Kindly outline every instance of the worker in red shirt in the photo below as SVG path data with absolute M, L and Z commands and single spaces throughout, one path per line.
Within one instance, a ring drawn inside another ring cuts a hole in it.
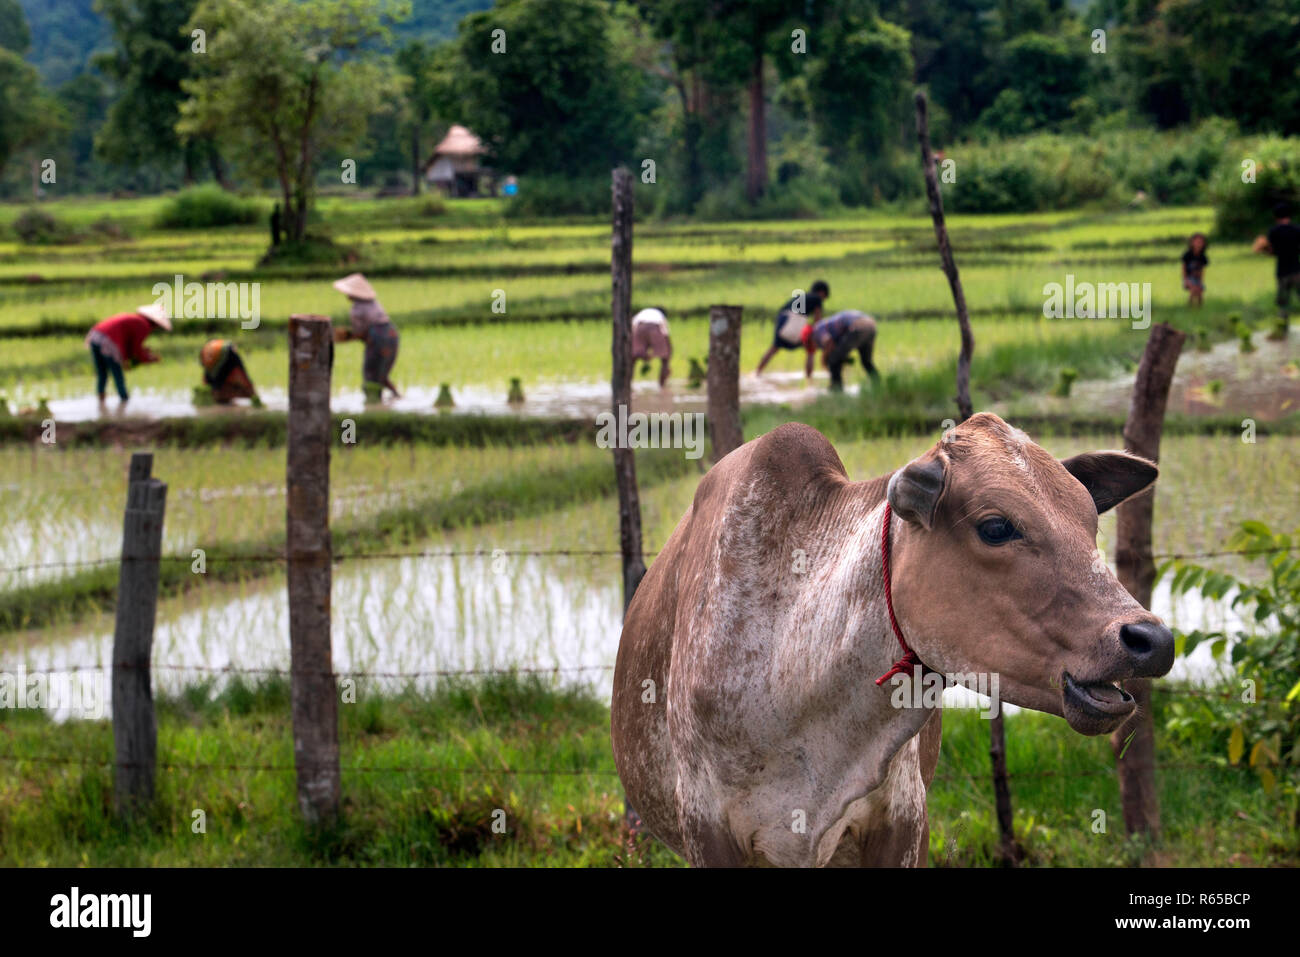
M 92 328 L 85 341 L 91 352 L 95 367 L 97 396 L 101 405 L 105 402 L 105 392 L 107 377 L 111 372 L 120 400 L 124 403 L 129 399 L 122 369 L 127 363 L 140 364 L 158 361 L 159 357 L 144 346 L 145 339 L 158 327 L 170 332 L 172 326 L 166 310 L 159 304 L 140 305 L 134 312 L 117 314 L 101 321 Z

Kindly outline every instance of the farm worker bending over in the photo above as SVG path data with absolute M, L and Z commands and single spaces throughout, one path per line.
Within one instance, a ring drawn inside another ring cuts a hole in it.
M 365 342 L 363 365 L 363 385 L 368 397 L 373 390 L 380 399 L 384 388 L 390 389 L 396 399 L 401 395 L 391 381 L 390 374 L 398 353 L 399 334 L 377 299 L 376 292 L 361 273 L 353 273 L 333 283 L 333 288 L 347 296 L 352 303 L 350 313 L 350 328 L 336 330 L 335 339 L 340 342 L 355 339 Z
M 864 369 L 874 382 L 879 380 L 879 374 L 871 359 L 877 327 L 875 320 L 870 316 L 857 310 L 845 310 L 804 329 L 804 344 L 807 351 L 806 376 L 811 378 L 814 352 L 821 351 L 824 366 L 830 370 L 832 391 L 843 391 L 842 368 L 853 349 L 858 349 Z
M 669 377 L 672 348 L 666 316 L 660 307 L 652 307 L 641 310 L 632 317 L 632 357 L 634 361 L 659 358 L 661 362 L 659 381 L 661 388 L 665 388 Z
M 211 388 L 213 400 L 219 404 L 228 404 L 235 398 L 258 398 L 241 359 L 233 344 L 227 340 L 213 339 L 204 344 L 200 352 L 200 361 L 204 369 L 204 381 Z
M 795 295 L 777 312 L 773 343 L 761 359 L 756 373 L 760 374 L 779 349 L 797 350 L 804 341 L 804 330 L 822 319 L 822 307 L 830 292 L 828 284 L 823 280 L 816 280 L 806 295 Z
M 85 339 L 93 358 L 96 375 L 96 391 L 100 404 L 104 404 L 107 377 L 111 372 L 121 403 L 129 400 L 122 368 L 128 363 L 142 364 L 158 361 L 159 357 L 144 346 L 144 342 L 156 327 L 170 331 L 172 326 L 166 310 L 158 304 L 141 305 L 133 312 L 117 314 L 103 320 L 95 325 Z

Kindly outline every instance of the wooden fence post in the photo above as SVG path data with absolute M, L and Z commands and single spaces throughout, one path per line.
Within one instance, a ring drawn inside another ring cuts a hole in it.
M 1126 832 L 1158 835 L 1160 828 L 1160 811 L 1155 774 L 1154 726 L 1151 710 L 1152 680 L 1146 678 L 1125 680 L 1124 687 L 1136 700 L 1137 708 L 1133 715 L 1110 737 L 1116 760 Z M 1173 376 L 1186 335 L 1165 323 L 1153 324 L 1138 369 L 1124 433 L 1126 451 L 1158 462 L 1164 416 Z M 1156 573 L 1152 543 L 1154 496 L 1151 492 L 1125 502 L 1117 508 L 1116 569 L 1120 582 L 1138 602 L 1149 610 Z
M 156 757 L 156 725 L 151 686 L 151 655 L 160 573 L 161 546 L 167 485 L 151 476 L 153 453 L 134 453 L 130 462 L 112 663 L 112 712 L 116 762 L 114 770 L 114 796 L 117 812 L 130 814 L 145 808 L 153 800 Z
M 612 410 L 615 423 L 622 421 L 631 413 L 631 386 L 634 364 L 631 355 L 631 289 L 632 285 L 633 185 L 630 172 L 624 166 L 612 170 L 612 226 L 611 249 L 612 305 Z M 615 440 L 613 450 L 614 463 L 619 503 L 624 615 L 646 570 L 643 554 L 642 533 L 634 449 L 622 447 L 622 441 Z M 640 832 L 642 826 L 640 816 L 625 799 L 624 827 L 629 837 Z
M 970 396 L 970 369 L 974 343 L 966 301 L 946 229 L 942 202 L 928 130 L 928 107 L 924 92 L 918 90 L 915 95 L 917 129 L 928 198 L 943 270 L 948 280 L 955 305 L 959 326 L 961 343 L 956 376 L 957 393 L 956 400 L 962 422 L 974 414 Z
M 311 823 L 326 822 L 337 815 L 340 799 L 337 691 L 333 673 L 331 645 L 331 574 L 332 548 L 329 505 L 329 473 L 331 434 L 329 365 L 332 331 L 329 317 L 294 314 L 289 323 L 290 352 L 287 457 L 287 578 L 290 628 L 292 717 L 299 804 L 304 817 Z
M 612 172 L 612 189 L 613 211 L 611 253 L 613 338 L 612 343 L 612 409 L 615 422 L 625 421 L 631 413 L 631 385 L 634 365 L 631 355 L 631 297 L 632 279 L 633 193 L 631 173 L 621 166 Z M 620 512 L 620 540 L 622 559 L 624 608 L 625 612 L 645 571 L 639 501 L 634 451 L 616 440 L 613 451 Z
M 744 443 L 741 425 L 739 394 L 739 374 L 742 310 L 741 306 L 714 305 L 710 307 L 709 346 L 707 373 L 707 403 L 710 439 L 712 444 L 714 463 Z
M 970 369 L 973 355 L 974 339 L 963 289 L 947 232 L 937 173 L 928 130 L 928 105 L 924 91 L 915 92 L 916 124 L 928 199 L 943 270 L 948 280 L 954 301 L 960 331 L 960 347 L 956 375 L 956 402 L 959 412 L 959 421 L 964 421 L 974 414 L 970 391 Z M 996 813 L 1000 834 L 999 854 L 1004 865 L 1013 866 L 1022 858 L 1022 850 L 1014 839 L 1013 814 L 1006 763 L 1005 729 L 1003 712 L 1001 707 L 990 721 L 990 754 Z

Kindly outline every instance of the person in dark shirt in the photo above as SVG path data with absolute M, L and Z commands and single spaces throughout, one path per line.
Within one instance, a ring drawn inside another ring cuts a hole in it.
M 1204 270 L 1208 263 L 1206 252 L 1207 240 L 1204 234 L 1199 232 L 1191 235 L 1187 248 L 1182 256 L 1182 267 L 1183 287 L 1189 291 L 1189 304 L 1198 307 L 1202 305 L 1204 293 Z
M 816 351 L 821 353 L 824 366 L 830 371 L 831 391 L 843 391 L 842 369 L 851 352 L 856 349 L 859 353 L 864 370 L 874 383 L 879 381 L 879 374 L 872 360 L 873 347 L 878 325 L 872 317 L 858 310 L 844 310 L 813 325 L 805 327 L 803 338 L 807 352 L 806 377 L 811 378 Z
M 1271 338 L 1285 338 L 1288 332 L 1289 318 L 1288 308 L 1292 295 L 1300 296 L 1300 228 L 1291 223 L 1289 206 L 1283 202 L 1274 207 L 1275 224 L 1266 235 L 1257 238 L 1253 248 L 1258 252 L 1272 255 L 1276 258 L 1277 302 L 1280 323 Z
M 807 294 L 798 292 L 780 308 L 776 316 L 773 343 L 761 358 L 756 374 L 761 374 L 764 368 L 780 349 L 795 350 L 803 347 L 804 340 L 803 329 L 821 320 L 823 304 L 829 297 L 830 292 L 828 284 L 823 280 L 816 280 Z

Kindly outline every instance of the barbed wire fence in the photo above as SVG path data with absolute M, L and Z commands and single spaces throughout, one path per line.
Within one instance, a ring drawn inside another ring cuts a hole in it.
M 613 673 L 614 664 L 550 665 L 461 668 L 416 668 L 408 670 L 347 669 L 318 672 L 267 666 L 214 665 L 179 662 L 152 662 L 146 666 L 149 670 L 219 676 L 286 678 L 307 674 L 337 682 L 345 679 L 405 680 L 531 675 L 558 677 L 566 675 Z M 333 564 L 376 560 L 493 559 L 498 557 L 614 559 L 621 556 L 621 550 L 598 548 L 496 548 L 479 547 L 406 550 L 380 550 L 332 555 Z M 384 766 L 345 764 L 340 769 L 348 774 L 373 774 L 547 776 L 617 777 L 610 768 L 524 769 L 506 767 Z M 193 564 L 193 555 L 163 555 L 153 558 L 110 557 L 0 566 L 0 575 L 77 568 L 164 563 Z M 0 753 L 0 762 L 77 767 L 139 769 L 141 762 L 54 755 L 37 756 Z M 197 763 L 162 760 L 155 764 L 161 770 L 192 772 L 263 772 L 286 773 L 296 771 L 293 765 L 250 763 Z M 1300 545 L 1265 549 L 1222 549 L 1194 552 L 1171 552 L 1153 556 L 1158 561 L 1194 561 L 1233 556 L 1250 558 L 1298 550 Z M 226 553 L 205 550 L 205 560 L 212 566 L 222 562 L 285 564 L 289 558 L 282 552 Z M 1237 697 L 1234 692 L 1157 684 L 1153 690 L 1159 695 L 1231 700 Z M 62 674 L 126 671 L 143 667 L 129 660 L 59 666 L 56 670 Z M 1074 771 L 1056 770 L 1009 772 L 1009 778 L 1026 778 L 1088 776 L 1114 773 L 1112 768 Z M 1223 771 L 1224 764 L 1207 763 L 1162 765 L 1160 771 Z M 954 782 L 960 777 L 940 771 L 939 778 Z
M 482 547 L 473 549 L 446 549 L 403 551 L 375 551 L 335 554 L 329 559 L 335 564 L 357 561 L 441 558 L 454 559 L 509 557 L 619 557 L 622 553 L 617 549 L 511 549 Z M 194 564 L 194 555 L 163 555 L 150 558 L 133 558 L 107 557 L 91 559 L 79 559 L 0 566 L 0 574 L 17 574 L 33 571 L 112 566 L 135 563 L 151 564 Z M 1300 550 L 1299 544 L 1263 549 L 1225 549 L 1208 551 L 1159 553 L 1152 556 L 1154 561 L 1200 561 L 1213 558 L 1232 557 L 1251 558 Z M 280 552 L 246 553 L 227 553 L 204 551 L 203 560 L 208 564 L 226 562 L 231 564 L 254 563 L 280 564 L 289 562 L 288 555 Z M 659 552 L 647 550 L 642 553 L 647 557 L 655 557 Z

